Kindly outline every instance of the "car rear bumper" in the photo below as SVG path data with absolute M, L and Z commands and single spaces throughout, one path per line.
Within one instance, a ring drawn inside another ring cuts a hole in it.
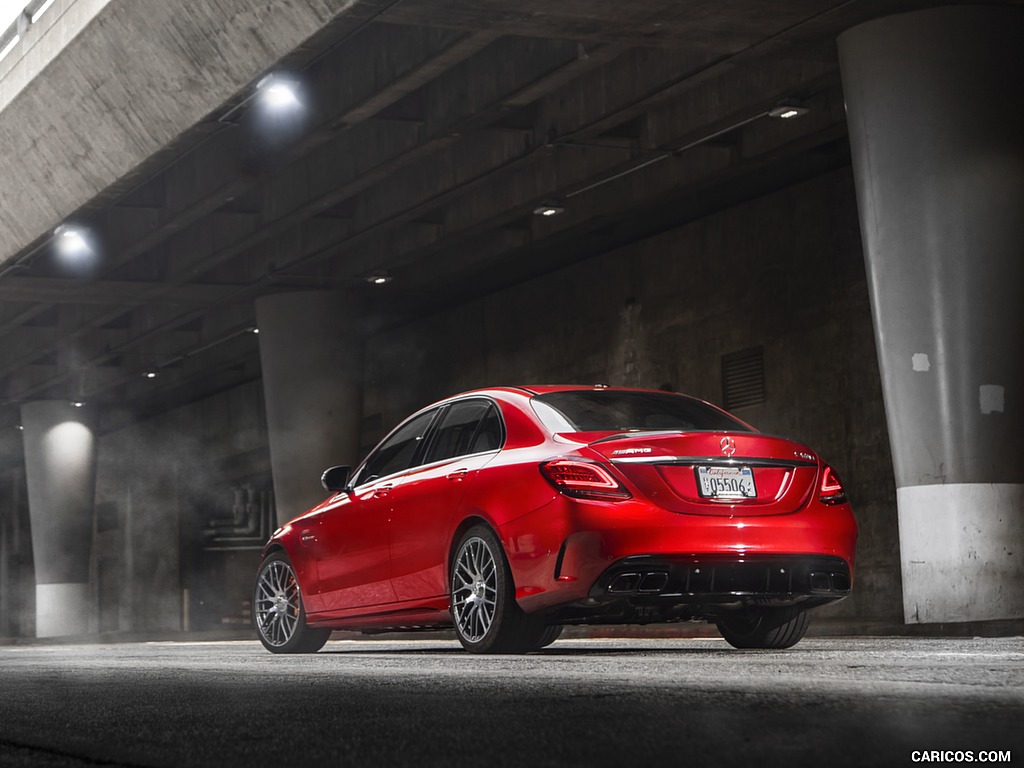
M 780 556 L 737 558 L 706 556 L 678 557 L 650 556 L 634 556 L 622 559 L 607 569 L 590 590 L 590 598 L 633 598 L 656 597 L 660 599 L 733 602 L 740 598 L 791 598 L 800 596 L 838 599 L 850 594 L 851 582 L 849 567 L 840 557 Z
M 806 602 L 810 608 L 848 596 L 852 584 L 857 528 L 848 504 L 830 506 L 814 503 L 795 513 L 759 517 L 689 515 L 670 512 L 636 500 L 620 504 L 585 502 L 562 499 L 501 529 L 521 607 L 528 612 L 552 612 L 563 608 L 609 602 L 736 606 L 756 600 L 780 604 Z
M 644 623 L 701 619 L 714 620 L 716 616 L 752 605 L 763 606 L 801 605 L 808 609 L 842 599 L 850 594 L 851 578 L 848 564 L 840 557 L 800 555 L 734 558 L 713 555 L 670 557 L 658 555 L 624 557 L 606 569 L 591 587 L 586 597 L 546 611 L 553 623 Z

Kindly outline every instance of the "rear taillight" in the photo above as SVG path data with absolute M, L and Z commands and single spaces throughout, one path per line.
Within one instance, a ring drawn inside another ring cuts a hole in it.
M 571 497 L 607 500 L 618 500 L 630 498 L 630 492 L 606 470 L 598 464 L 579 460 L 557 459 L 540 464 L 540 469 L 543 476 L 560 492 Z
M 838 504 L 846 501 L 846 493 L 841 480 L 835 470 L 829 466 L 825 465 L 821 474 L 821 481 L 819 491 L 819 501 L 826 504 Z

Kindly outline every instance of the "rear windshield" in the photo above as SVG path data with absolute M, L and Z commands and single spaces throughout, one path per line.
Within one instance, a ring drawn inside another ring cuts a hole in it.
M 531 402 L 543 423 L 553 432 L 681 430 L 685 431 L 704 430 L 750 432 L 750 428 L 726 414 L 698 400 L 679 394 L 649 392 L 625 392 L 610 390 L 579 390 L 547 393 L 534 397 Z

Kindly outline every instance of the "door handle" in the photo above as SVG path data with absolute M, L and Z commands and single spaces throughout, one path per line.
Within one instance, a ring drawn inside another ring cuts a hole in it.
M 464 480 L 468 473 L 468 469 L 462 468 L 454 471 L 446 476 L 448 480 L 453 481 L 459 481 Z
M 388 495 L 393 486 L 392 484 L 386 484 L 375 489 L 373 493 L 373 498 L 379 498 L 384 497 Z

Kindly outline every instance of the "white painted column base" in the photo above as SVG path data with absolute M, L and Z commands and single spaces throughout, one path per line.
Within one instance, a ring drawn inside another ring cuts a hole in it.
M 90 629 L 90 619 L 92 615 L 89 585 L 85 583 L 63 583 L 59 584 L 36 584 L 36 637 L 45 637 L 77 635 L 89 634 Z
M 1024 484 L 950 484 L 898 488 L 897 494 L 905 621 L 909 624 L 977 621 L 1024 618 Z

